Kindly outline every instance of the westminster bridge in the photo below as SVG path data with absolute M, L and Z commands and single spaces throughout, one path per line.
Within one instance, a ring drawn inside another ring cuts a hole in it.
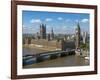
M 42 62 L 48 60 L 54 59 L 67 56 L 70 55 L 74 55 L 75 54 L 75 50 L 73 49 L 71 50 L 63 51 L 57 50 L 59 51 L 53 51 L 40 53 L 39 54 L 27 55 L 23 56 L 23 65 L 35 64 L 36 63 Z

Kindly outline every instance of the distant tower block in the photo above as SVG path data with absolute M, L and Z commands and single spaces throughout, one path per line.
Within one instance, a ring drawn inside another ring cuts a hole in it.
M 40 38 L 42 39 L 46 39 L 46 25 L 42 24 L 40 26 Z
M 50 35 L 49 33 L 47 37 L 49 38 L 47 38 L 49 42 L 50 40 Z
M 54 39 L 54 34 L 53 29 L 52 27 L 51 34 L 51 39 Z
M 37 33 L 36 39 L 39 40 L 40 38 L 40 36 L 38 32 Z
M 85 32 L 83 32 L 83 43 L 86 44 L 87 37 L 87 33 Z
M 80 48 L 80 26 L 78 22 L 77 27 L 75 31 L 76 35 L 76 49 L 79 48 Z

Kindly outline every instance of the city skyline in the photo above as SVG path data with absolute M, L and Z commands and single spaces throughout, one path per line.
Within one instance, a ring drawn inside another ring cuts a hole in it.
M 52 27 L 55 34 L 61 34 L 59 33 L 66 34 L 74 34 L 75 32 L 75 28 L 77 27 L 77 23 L 79 22 L 81 29 L 81 31 L 84 31 L 89 32 L 89 23 L 90 25 L 89 18 L 89 14 L 77 13 L 67 13 L 55 12 L 51 12 L 35 11 L 23 11 L 22 16 L 22 21 L 23 33 L 27 33 L 34 34 L 38 32 L 39 32 L 40 26 L 40 24 L 46 24 L 46 27 L 47 33 L 51 33 Z

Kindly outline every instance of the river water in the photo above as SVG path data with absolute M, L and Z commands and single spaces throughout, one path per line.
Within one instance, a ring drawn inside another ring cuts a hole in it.
M 85 66 L 89 65 L 89 60 L 85 60 L 85 59 L 79 56 L 73 55 L 68 55 L 70 56 L 55 58 L 57 59 L 48 60 L 38 63 L 27 65 L 22 67 L 25 68 L 39 68 L 52 67 L 63 67 L 67 66 L 65 67 L 70 66 Z M 23 55 L 36 54 L 37 50 L 27 48 L 23 48 Z M 39 52 L 40 52 L 40 51 L 39 50 Z

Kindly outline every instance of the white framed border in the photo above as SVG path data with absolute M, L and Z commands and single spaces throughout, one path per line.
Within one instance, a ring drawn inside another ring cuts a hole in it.
M 35 74 L 39 74 L 54 73 L 58 73 L 71 72 L 75 72 L 90 71 L 94 71 L 94 9 L 88 9 L 72 8 L 67 8 L 55 7 L 39 6 L 33 6 L 21 5 L 17 5 L 17 75 L 26 75 Z M 24 69 L 22 67 L 22 12 L 23 10 L 36 11 L 42 11 L 57 12 L 61 12 L 76 13 L 86 13 L 90 14 L 90 65 L 88 66 L 82 66 L 76 67 L 78 66 L 70 67 L 66 67 L 68 68 L 64 67 L 61 67 L 57 68 L 59 67 L 53 68 L 40 68 Z

